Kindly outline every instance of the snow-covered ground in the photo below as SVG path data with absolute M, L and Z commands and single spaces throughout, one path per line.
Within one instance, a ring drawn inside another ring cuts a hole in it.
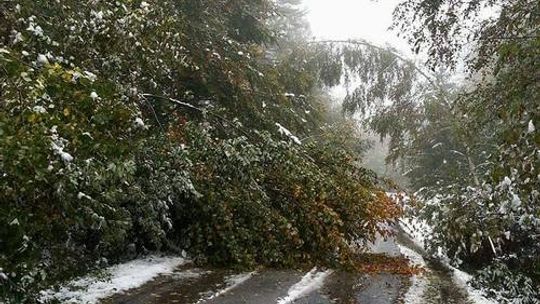
M 150 281 L 159 275 L 172 274 L 177 267 L 189 262 L 185 259 L 180 257 L 167 257 L 149 256 L 144 258 L 133 260 L 125 263 L 112 266 L 104 270 L 105 278 L 88 275 L 70 282 L 62 286 L 57 290 L 52 289 L 41 291 L 41 300 L 44 301 L 55 299 L 65 303 L 80 303 L 89 304 L 98 303 L 98 301 L 114 294 L 124 292 L 130 289 L 138 287 Z
M 428 284 L 427 280 L 424 274 L 419 274 L 411 276 L 411 286 L 407 292 L 404 296 L 403 300 L 404 304 L 423 304 L 423 296 Z M 422 256 L 416 252 L 402 245 L 398 245 L 401 252 L 405 257 L 409 259 L 414 266 L 422 267 L 427 269 L 426 264 Z
M 394 237 L 392 236 L 385 238 L 378 234 L 377 237 L 373 243 L 368 244 L 370 253 L 380 254 L 384 254 L 391 257 L 395 257 L 400 256 L 401 253 Z
M 472 287 L 469 283 L 473 276 L 454 267 L 449 264 L 449 259 L 440 251 L 438 258 L 446 267 L 452 271 L 452 277 L 455 284 L 466 291 L 470 300 L 476 304 L 498 304 L 493 300 L 486 298 L 483 291 Z M 430 235 L 432 230 L 430 226 L 423 221 L 413 218 L 405 218 L 401 220 L 401 227 L 409 236 L 414 243 L 421 248 L 425 248 L 425 240 Z M 407 303 L 421 303 L 419 302 L 415 302 L 411 300 L 411 302 L 404 302 Z M 413 280 L 413 285 L 410 289 L 414 289 L 414 277 Z
M 472 287 L 468 284 L 472 277 L 471 275 L 467 273 L 448 265 L 448 266 L 453 272 L 453 279 L 455 284 L 463 288 L 467 291 L 469 297 L 473 303 L 478 304 L 497 304 L 496 300 L 492 300 L 485 297 L 483 292 L 480 290 Z

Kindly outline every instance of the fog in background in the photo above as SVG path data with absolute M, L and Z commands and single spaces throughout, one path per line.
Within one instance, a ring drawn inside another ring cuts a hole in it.
M 396 32 L 388 30 L 392 23 L 392 13 L 395 7 L 400 1 L 394 0 L 375 1 L 367 0 L 303 0 L 303 5 L 307 13 L 307 18 L 311 25 L 312 32 L 316 39 L 331 39 L 335 40 L 350 39 L 364 39 L 380 46 L 389 45 L 399 50 L 399 52 L 409 57 L 413 55 L 406 41 L 398 37 Z
M 405 40 L 398 37 L 397 32 L 388 30 L 392 23 L 392 14 L 395 7 L 400 1 L 396 0 L 373 1 L 369 0 L 303 0 L 303 5 L 315 40 L 336 40 L 363 39 L 379 46 L 390 46 L 396 49 L 407 58 L 416 59 Z M 391 178 L 402 186 L 406 186 L 406 180 L 396 168 L 385 164 L 385 158 L 389 146 L 376 135 L 366 132 L 365 136 L 371 141 L 372 146 L 366 153 L 364 159 L 364 166 L 375 171 L 380 176 Z M 345 95 L 345 88 L 340 87 L 333 90 L 332 95 L 337 99 L 341 100 Z

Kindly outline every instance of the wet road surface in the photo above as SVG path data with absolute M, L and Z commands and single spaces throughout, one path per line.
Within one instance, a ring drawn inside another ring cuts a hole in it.
M 413 250 L 423 256 L 426 261 L 428 269 L 424 276 L 427 284 L 420 303 L 431 304 L 474 304 L 468 298 L 466 291 L 456 285 L 453 280 L 451 271 L 444 266 L 440 261 L 428 257 L 427 253 L 421 248 L 415 244 L 410 239 L 403 231 L 399 231 L 396 238 L 399 243 Z
M 102 302 L 109 304 L 115 303 L 119 304 L 168 303 L 190 304 L 194 303 L 205 304 L 255 304 L 278 303 L 287 296 L 290 288 L 301 280 L 306 272 L 283 270 L 265 270 L 254 274 L 244 282 L 221 294 L 222 290 L 227 288 L 227 277 L 234 276 L 233 272 L 220 270 L 211 272 L 200 270 L 192 272 L 200 275 L 184 275 L 179 268 L 180 275 L 161 277 L 156 280 L 130 292 L 112 297 Z M 302 304 L 357 303 L 370 303 L 377 304 L 396 303 L 399 296 L 403 289 L 405 277 L 389 274 L 380 274 L 366 275 L 343 272 L 334 272 L 326 278 L 325 284 L 316 290 L 307 293 L 289 303 Z
M 399 304 L 410 285 L 409 276 L 390 274 L 367 274 L 336 271 L 329 272 L 319 283 L 308 282 L 306 286 L 302 286 L 309 272 L 297 270 L 261 270 L 251 273 L 239 273 L 231 270 L 201 269 L 188 265 L 178 269 L 173 275 L 163 276 L 137 289 L 132 290 L 124 294 L 119 294 L 103 301 L 104 304 L 167 304 L 171 303 L 186 304 L 326 304 L 334 303 L 353 304 Z M 428 261 L 429 269 L 425 275 L 427 283 L 421 299 L 416 303 L 441 304 L 469 304 L 466 294 L 452 282 L 451 274 L 435 261 Z M 379 239 L 371 247 L 372 252 L 385 254 L 389 256 L 400 256 L 400 251 L 397 242 L 425 256 L 421 248 L 417 248 L 402 232 L 395 237 L 387 240 Z M 324 270 L 320 270 L 314 274 L 322 274 Z M 301 291 L 296 290 L 299 285 Z

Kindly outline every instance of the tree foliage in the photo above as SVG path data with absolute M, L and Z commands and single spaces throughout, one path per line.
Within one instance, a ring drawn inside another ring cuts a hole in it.
M 307 262 L 331 265 L 348 265 L 354 248 L 385 232 L 380 224 L 395 220 L 401 211 L 380 191 L 373 173 L 358 166 L 362 144 L 356 129 L 346 119 L 331 123 L 333 116 L 320 89 L 335 83 L 327 80 L 316 50 L 297 46 L 281 49 L 279 41 L 291 36 L 276 30 L 275 16 L 284 9 L 272 1 L 225 0 L 221 1 L 20 1 L 0 1 L 0 219 L 5 225 L 0 226 L 0 293 L 7 302 L 32 301 L 40 289 L 101 265 L 153 251 L 187 250 L 197 261 L 218 264 L 290 266 Z
M 414 51 L 428 57 L 425 66 L 409 60 L 390 48 L 381 48 L 364 41 L 322 41 L 325 74 L 321 75 L 328 85 L 343 81 L 349 88 L 343 104 L 345 113 L 362 116 L 365 125 L 389 142 L 388 162 L 401 164 L 414 189 L 423 200 L 420 216 L 434 228 L 430 246 L 435 254 L 441 248 L 456 264 L 478 270 L 478 281 L 491 286 L 490 294 L 503 302 L 535 303 L 540 271 L 538 267 L 540 227 L 539 189 L 540 145 L 539 137 L 540 83 L 540 27 L 540 6 L 538 1 L 521 0 L 511 1 L 453 1 L 405 0 L 395 9 L 393 25 L 410 43 Z M 523 284 L 498 283 L 505 276 L 515 278 Z M 453 80 L 456 70 L 464 80 Z
M 478 277 L 479 281 L 492 286 L 491 295 L 503 302 L 536 303 L 540 269 L 538 239 L 540 234 L 539 217 L 538 172 L 540 165 L 539 134 L 540 92 L 539 13 L 540 7 L 537 1 L 451 1 L 407 0 L 396 8 L 394 28 L 399 29 L 410 42 L 416 52 L 428 54 L 427 66 L 434 70 L 420 83 L 410 87 L 419 94 L 406 96 L 406 108 L 400 100 L 373 110 L 372 127 L 382 135 L 390 136 L 390 160 L 401 160 L 406 166 L 414 188 L 425 201 L 421 214 L 434 228 L 430 247 L 435 251 L 442 247 L 455 263 L 480 270 Z M 456 84 L 448 81 L 447 72 L 439 73 L 441 69 L 452 70 L 461 65 L 465 67 L 466 82 Z M 519 286 L 500 282 L 506 275 L 525 283 Z

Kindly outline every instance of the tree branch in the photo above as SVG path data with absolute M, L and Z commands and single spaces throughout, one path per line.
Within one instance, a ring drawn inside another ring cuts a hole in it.
M 417 66 L 414 62 L 387 48 L 381 47 L 373 44 L 366 41 L 360 40 L 320 40 L 318 41 L 312 41 L 307 44 L 330 44 L 334 43 L 339 44 L 348 44 L 359 45 L 390 53 L 395 57 L 401 61 L 406 63 L 410 65 L 423 77 L 429 82 L 431 86 L 435 88 L 441 92 L 444 92 L 444 90 L 424 71 Z
M 245 135 L 249 138 L 253 138 L 251 137 L 253 136 L 243 129 L 239 127 L 234 123 L 224 117 L 220 115 L 200 108 L 193 105 L 180 100 L 164 96 L 144 93 L 140 95 L 146 100 L 149 97 L 165 100 L 173 103 L 180 106 L 194 110 L 201 113 L 208 113 L 208 114 L 228 123 L 229 124 Z

